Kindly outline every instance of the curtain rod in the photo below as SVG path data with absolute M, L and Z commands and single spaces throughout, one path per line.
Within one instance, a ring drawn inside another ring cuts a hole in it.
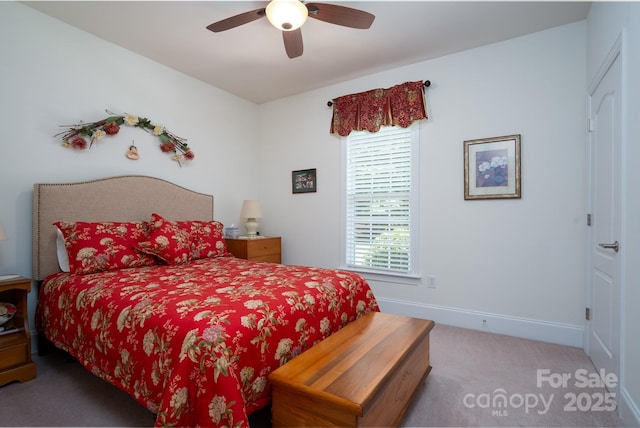
M 423 84 L 423 87 L 426 88 L 430 87 L 431 83 L 430 80 L 425 80 Z M 328 101 L 327 104 L 328 107 L 332 107 L 333 103 L 333 101 Z

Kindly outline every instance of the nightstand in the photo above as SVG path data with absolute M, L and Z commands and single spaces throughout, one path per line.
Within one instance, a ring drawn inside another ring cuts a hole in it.
M 31 288 L 31 279 L 22 277 L 0 281 L 0 302 L 10 303 L 16 306 L 17 310 L 13 318 L 4 324 L 5 330 L 0 333 L 0 386 L 15 381 L 24 382 L 36 378 L 36 368 L 31 359 L 31 338 L 28 324 L 27 305 L 27 295 Z
M 281 237 L 258 237 L 254 238 L 226 238 L 228 251 L 236 257 L 256 261 L 276 263 L 281 263 Z

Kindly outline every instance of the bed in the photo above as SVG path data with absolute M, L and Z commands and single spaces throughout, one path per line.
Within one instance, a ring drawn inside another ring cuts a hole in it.
M 123 176 L 77 183 L 35 183 L 33 198 L 33 278 L 41 282 L 35 320 L 39 336 L 72 355 L 89 371 L 127 392 L 156 415 L 156 426 L 248 426 L 248 415 L 269 405 L 271 387 L 267 380 L 269 373 L 323 339 L 367 313 L 379 310 L 372 291 L 362 276 L 346 271 L 256 262 L 235 258 L 226 251 L 220 223 L 214 221 L 213 198 L 153 177 Z

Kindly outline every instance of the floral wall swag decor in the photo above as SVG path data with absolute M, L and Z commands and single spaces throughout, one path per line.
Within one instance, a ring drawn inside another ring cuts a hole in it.
M 108 135 L 112 136 L 118 133 L 121 125 L 125 125 L 140 128 L 159 137 L 160 141 L 159 147 L 162 152 L 167 153 L 173 153 L 171 159 L 177 162 L 181 167 L 182 161 L 194 159 L 195 155 L 188 146 L 185 139 L 175 135 L 158 123 L 152 123 L 149 119 L 129 114 L 121 115 L 117 115 L 107 110 L 105 110 L 110 116 L 104 119 L 90 123 L 83 123 L 72 125 L 61 125 L 70 129 L 56 135 L 56 137 L 61 136 L 63 146 L 78 150 L 85 150 L 99 140 Z M 138 156 L 137 149 L 135 155 Z

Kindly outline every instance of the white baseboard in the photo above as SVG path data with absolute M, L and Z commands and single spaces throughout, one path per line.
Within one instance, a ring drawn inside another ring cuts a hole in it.
M 455 308 L 409 302 L 384 298 L 377 298 L 381 311 L 423 319 L 430 319 L 441 324 L 507 335 L 576 347 L 584 348 L 584 338 L 585 330 L 584 326 L 549 322 Z
M 620 387 L 619 413 L 624 427 L 640 427 L 640 410 L 638 405 L 634 402 L 632 398 L 624 387 Z

